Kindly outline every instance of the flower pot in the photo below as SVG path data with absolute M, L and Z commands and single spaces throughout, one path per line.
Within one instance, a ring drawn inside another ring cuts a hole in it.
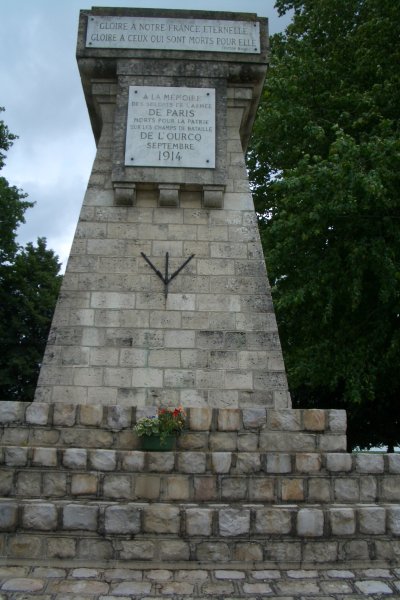
M 145 435 L 140 438 L 142 450 L 151 451 L 169 451 L 174 448 L 176 436 L 174 435 L 170 435 L 165 437 L 162 444 L 161 441 L 160 436 L 156 435 L 147 436 Z

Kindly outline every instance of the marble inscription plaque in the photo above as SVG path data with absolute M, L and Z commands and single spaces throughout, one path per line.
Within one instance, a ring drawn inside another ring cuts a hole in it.
M 260 53 L 260 29 L 259 22 L 247 21 L 214 20 L 192 19 L 180 19 L 149 17 L 90 16 L 88 20 L 86 46 L 96 48 L 158 49 L 163 50 L 180 50 L 222 52 L 255 54 Z
M 125 159 L 125 165 L 130 166 L 195 168 L 215 168 L 215 89 L 211 88 L 168 87 L 162 86 L 130 86 L 128 108 Z

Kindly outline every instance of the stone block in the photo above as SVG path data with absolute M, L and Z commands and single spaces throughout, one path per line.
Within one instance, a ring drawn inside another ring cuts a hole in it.
M 258 562 L 263 560 L 263 549 L 261 543 L 249 542 L 239 542 L 235 544 L 233 552 L 233 559 L 241 563 L 252 562 Z
M 347 439 L 346 435 L 332 434 L 325 434 L 321 436 L 319 442 L 319 448 L 321 452 L 345 452 L 347 445 Z
M 347 427 L 346 410 L 341 410 L 333 409 L 328 411 L 328 422 L 329 428 L 331 432 L 340 433 L 345 433 Z
M 250 530 L 250 509 L 238 509 L 228 508 L 226 509 L 221 509 L 218 516 L 219 522 L 219 532 L 222 537 L 232 537 L 249 534 Z
M 97 561 L 104 560 L 110 560 L 113 556 L 113 550 L 111 542 L 103 540 L 95 539 L 84 539 L 86 538 L 78 540 L 77 553 L 77 558 L 81 559 Z
M 274 508 L 262 508 L 256 510 L 255 531 L 258 534 L 281 535 L 290 534 L 292 529 L 292 511 L 289 509 L 272 507 Z
M 351 471 L 352 467 L 352 454 L 336 453 L 326 453 L 326 467 L 328 471 L 335 472 L 346 472 Z
M 95 426 L 99 427 L 102 423 L 103 417 L 103 406 L 93 405 L 82 405 L 80 408 L 80 422 L 82 425 Z
M 55 537 L 49 537 L 47 541 L 47 555 L 51 558 L 56 558 L 63 559 L 74 558 L 76 554 L 76 543 L 75 539 L 63 537 L 59 538 Z
M 14 423 L 23 422 L 24 418 L 25 408 L 26 404 L 22 402 L 8 401 L 0 401 L 0 423 L 5 424 L 10 423 Z
M 261 468 L 261 462 L 259 453 L 251 452 L 245 452 L 243 453 L 238 453 L 236 459 L 236 465 L 234 469 L 234 474 L 244 474 L 255 473 L 260 472 Z
M 73 404 L 69 404 L 59 403 L 54 405 L 53 422 L 54 426 L 61 426 L 70 427 L 76 424 L 76 413 L 77 407 Z
M 34 425 L 47 425 L 49 418 L 49 413 L 50 405 L 44 403 L 34 402 L 28 406 L 26 410 L 26 423 Z
M 240 477 L 234 478 L 224 477 L 222 480 L 222 490 L 221 492 L 223 500 L 245 500 L 247 497 L 247 493 L 248 483 L 247 478 Z
M 245 433 L 239 432 L 237 439 L 237 447 L 238 451 L 245 452 L 255 452 L 258 448 L 258 433 Z
M 167 534 L 165 533 L 176 534 L 180 532 L 180 515 L 179 508 L 176 506 L 161 504 L 153 504 L 145 507 L 143 513 L 143 529 L 145 533 Z
M 336 478 L 334 481 L 334 490 L 335 500 L 342 502 L 355 502 L 359 501 L 359 484 L 358 480 L 349 478 Z
M 325 411 L 318 409 L 308 409 L 303 411 L 303 423 L 304 429 L 311 431 L 324 431 L 326 426 L 326 420 Z
M 270 452 L 314 452 L 316 449 L 316 434 L 307 434 L 299 432 L 284 432 L 273 431 L 269 432 L 260 432 L 260 450 Z
M 367 507 L 363 507 L 359 509 L 359 524 L 360 532 L 364 534 L 385 534 L 385 526 L 386 512 L 383 507 L 369 506 Z
M 163 500 L 172 501 L 181 500 L 181 501 L 190 499 L 190 485 L 189 476 L 183 475 L 171 475 L 167 477 L 164 483 L 164 487 Z
M 237 409 L 219 409 L 217 415 L 217 425 L 219 431 L 238 431 L 241 427 L 241 411 Z
M 98 479 L 96 475 L 90 474 L 73 474 L 71 480 L 71 494 L 76 496 L 83 495 L 96 495 L 98 486 Z
M 36 466 L 53 467 L 57 466 L 57 448 L 33 448 L 32 460 L 32 464 Z
M 89 468 L 100 471 L 115 471 L 117 463 L 117 455 L 115 450 L 109 450 L 98 449 L 89 451 Z
M 136 505 L 130 504 L 122 506 L 112 506 L 106 507 L 104 517 L 104 529 L 106 534 L 122 534 L 126 535 L 139 533 L 140 529 L 140 510 Z
M 0 531 L 13 531 L 16 529 L 18 521 L 18 505 L 10 502 L 2 502 L 0 505 Z
M 383 454 L 374 454 L 366 453 L 364 454 L 356 454 L 355 459 L 355 463 L 356 471 L 362 473 L 384 473 L 384 458 Z
M 237 436 L 235 433 L 225 432 L 214 432 L 210 434 L 209 439 L 210 448 L 213 452 L 226 451 L 235 451 L 237 448 Z
M 387 475 L 382 478 L 381 483 L 381 498 L 382 500 L 391 502 L 400 500 L 400 476 L 392 475 Z
M 85 469 L 87 464 L 87 450 L 82 448 L 68 448 L 63 451 L 63 465 L 68 468 L 73 469 Z
M 213 510 L 206 508 L 188 508 L 186 511 L 186 531 L 187 535 L 192 536 L 211 536 L 212 532 L 212 528 Z
M 304 484 L 304 480 L 295 478 L 293 479 L 283 479 L 281 483 L 281 497 L 282 501 L 287 501 L 292 502 L 297 501 L 301 501 L 305 499 Z
M 363 474 L 363 475 L 360 479 L 360 502 L 376 502 L 378 495 L 378 486 L 377 477 L 367 475 Z
M 322 502 L 326 503 L 331 501 L 332 489 L 331 480 L 326 478 L 316 477 L 314 478 L 310 478 L 308 482 L 308 500 L 311 502 Z
M 43 473 L 43 497 L 65 497 L 67 493 L 67 477 L 65 473 L 57 472 L 59 473 Z
M 9 539 L 8 556 L 14 558 L 23 558 L 28 559 L 43 558 L 44 553 L 43 548 L 43 536 L 18 534 L 18 535 Z
M 271 502 L 276 499 L 275 484 L 273 479 L 267 479 L 264 477 L 255 477 L 249 479 L 249 500 L 259 502 Z
M 400 474 L 400 454 L 398 453 L 396 454 L 388 454 L 387 456 L 388 464 L 388 468 L 390 473 L 395 473 Z
M 31 497 L 40 497 L 41 493 L 41 474 L 30 471 L 28 472 L 20 472 L 17 474 L 16 489 L 17 495 L 28 498 Z
M 230 553 L 228 544 L 224 542 L 204 542 L 197 545 L 196 554 L 196 560 L 207 562 L 227 562 L 230 558 Z
M 57 525 L 57 509 L 55 505 L 50 503 L 43 503 L 39 504 L 26 505 L 23 507 L 22 522 L 24 528 L 29 529 L 34 529 L 44 531 L 50 531 L 56 529 Z
M 261 408 L 256 407 L 252 408 L 244 408 L 242 412 L 243 425 L 245 429 L 258 429 L 262 427 L 266 424 L 266 408 Z
M 170 540 L 166 541 L 160 541 L 158 545 L 159 553 L 160 560 L 177 561 L 185 561 L 189 559 L 190 549 L 188 543 L 183 541 L 177 540 Z
M 124 407 L 116 405 L 117 406 L 109 406 L 107 413 L 107 425 L 110 429 L 115 430 L 120 430 L 124 428 L 130 427 L 132 423 L 131 414 L 131 407 Z
M 267 421 L 268 429 L 272 430 L 285 431 L 297 431 L 301 430 L 301 410 L 281 410 L 269 409 L 267 412 Z
M 207 407 L 201 407 L 197 408 L 191 408 L 189 412 L 189 428 L 193 431 L 209 431 L 211 426 L 212 416 L 212 410 Z
M 331 530 L 333 535 L 354 535 L 356 527 L 355 514 L 354 509 L 348 508 L 336 507 L 338 508 L 331 508 L 329 511 L 329 515 Z
M 295 463 L 295 467 L 297 471 L 304 473 L 314 473 L 320 471 L 322 462 L 321 455 L 316 453 L 300 453 L 296 454 Z
M 232 459 L 232 453 L 228 452 L 214 452 L 211 454 L 211 458 L 212 470 L 216 473 L 229 473 L 231 467 Z
M 148 452 L 147 457 L 147 464 L 149 472 L 170 472 L 174 469 L 174 465 L 175 459 L 174 453 L 170 452 Z
M 121 540 L 121 546 L 120 557 L 124 560 L 153 560 L 155 553 L 155 546 L 154 542 L 150 541 L 127 541 Z
M 186 432 L 179 437 L 177 441 L 178 448 L 181 450 L 204 450 L 208 449 L 208 434 L 201 432 L 198 433 Z
M 194 474 L 205 473 L 206 469 L 206 454 L 202 452 L 187 452 L 183 453 L 178 453 L 178 470 L 183 473 Z
M 211 476 L 201 476 L 199 477 L 194 477 L 193 483 L 194 493 L 194 498 L 196 501 L 203 502 L 213 501 L 217 500 L 218 496 L 216 481 L 215 477 Z
M 324 523 L 324 514 L 322 510 L 318 509 L 313 509 L 305 508 L 299 510 L 297 516 L 297 532 L 299 536 L 306 537 L 319 537 L 323 535 Z
M 131 487 L 132 479 L 130 475 L 105 475 L 103 485 L 103 492 L 105 497 L 113 498 L 130 499 L 132 498 L 132 492 Z
M 28 457 L 28 448 L 20 447 L 6 447 L 4 450 L 4 461 L 7 466 L 12 467 L 19 466 L 23 466 L 27 465 Z
M 303 554 L 304 560 L 310 563 L 334 563 L 337 561 L 338 553 L 338 546 L 337 542 L 332 542 L 328 541 L 324 542 L 312 542 L 308 540 L 304 547 Z
M 389 533 L 396 536 L 400 536 L 400 506 L 395 506 L 393 507 L 389 507 L 386 509 L 387 513 L 388 529 Z
M 36 593 L 43 590 L 45 586 L 45 580 L 36 578 L 23 578 L 12 578 L 7 580 L 2 586 L 2 591 L 14 593 L 12 592 L 33 593 L 36 595 Z
M 276 473 L 281 474 L 286 473 L 290 473 L 292 469 L 291 462 L 291 456 L 288 454 L 280 453 L 276 454 L 266 453 L 265 469 L 267 473 Z
M 134 496 L 139 499 L 148 500 L 155 500 L 159 499 L 160 493 L 160 476 L 156 475 L 142 474 L 135 477 L 134 484 Z
M 64 505 L 63 512 L 63 529 L 96 531 L 98 526 L 98 515 L 99 511 L 98 506 L 74 504 Z
M 145 454 L 141 451 L 126 451 L 122 453 L 121 460 L 121 466 L 122 470 L 126 471 L 135 472 L 139 472 L 144 470 L 145 458 Z

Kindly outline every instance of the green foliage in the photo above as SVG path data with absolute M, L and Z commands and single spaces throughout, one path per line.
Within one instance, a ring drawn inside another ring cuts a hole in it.
M 291 390 L 296 405 L 343 407 L 349 411 L 349 438 L 351 447 L 400 443 L 400 378 L 396 368 L 400 360 L 400 140 L 399 132 L 400 74 L 398 67 L 400 56 L 400 4 L 382 0 L 296 0 L 289 2 L 279 0 L 276 4 L 280 11 L 294 10 L 293 22 L 285 33 L 273 37 L 271 66 L 248 160 L 275 303 Z
M 159 436 L 160 438 L 161 445 L 164 445 L 168 436 L 180 434 L 184 428 L 186 421 L 186 414 L 182 407 L 173 409 L 169 408 L 162 408 L 158 409 L 157 416 L 151 417 L 145 417 L 139 420 L 134 429 L 139 437 L 146 436 Z
M 0 399 L 13 400 L 32 400 L 40 365 L 44 351 L 53 312 L 61 281 L 59 274 L 60 265 L 53 251 L 47 249 L 45 238 L 39 238 L 36 246 L 29 242 L 24 249 L 17 244 L 16 234 L 19 224 L 24 222 L 24 212 L 34 204 L 23 199 L 27 196 L 15 187 L 9 185 L 5 178 L 0 177 L 0 360 Z M 0 125 L 0 168 L 4 163 L 5 152 L 15 138 L 1 120 Z

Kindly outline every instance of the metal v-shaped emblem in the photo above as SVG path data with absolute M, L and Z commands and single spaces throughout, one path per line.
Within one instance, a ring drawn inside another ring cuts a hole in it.
M 181 266 L 169 276 L 169 254 L 170 253 L 166 252 L 165 263 L 165 273 L 164 275 L 157 269 L 146 255 L 141 251 L 141 255 L 164 284 L 164 292 L 165 298 L 167 298 L 168 292 L 168 285 L 180 272 L 190 261 L 196 254 L 193 254 L 187 258 Z

